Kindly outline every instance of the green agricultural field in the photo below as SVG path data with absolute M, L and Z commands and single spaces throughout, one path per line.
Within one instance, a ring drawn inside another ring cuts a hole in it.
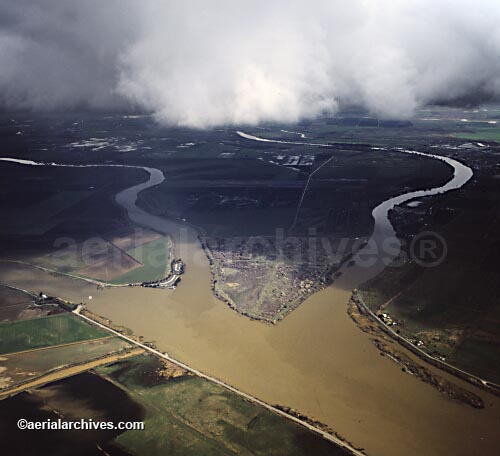
M 389 267 L 376 277 L 360 287 L 366 304 L 378 313 L 381 305 L 384 311 L 398 322 L 397 330 L 405 337 L 423 341 L 425 350 L 434 355 L 445 357 L 448 362 L 494 383 L 500 383 L 500 340 L 498 336 L 498 323 L 500 319 L 500 306 L 497 297 L 500 293 L 499 273 L 500 243 L 500 207 L 498 203 L 500 181 L 497 177 L 497 156 L 492 152 L 471 153 L 469 149 L 458 152 L 460 160 L 471 163 L 481 156 L 481 168 L 474 170 L 475 184 L 468 184 L 460 191 L 424 200 L 418 209 L 425 212 L 425 217 L 409 208 L 392 217 L 400 237 L 408 242 L 414 234 L 427 230 L 440 234 L 446 242 L 446 256 L 443 262 L 431 268 L 420 267 L 416 262 L 408 261 L 398 267 Z
M 486 127 L 484 128 L 477 128 L 474 132 L 468 133 L 462 133 L 454 134 L 453 136 L 458 138 L 465 139 L 480 141 L 500 141 L 500 128 L 496 127 Z
M 0 323 L 0 354 L 4 354 L 39 348 L 86 340 L 99 338 L 107 335 L 107 333 L 91 325 L 80 320 L 76 317 L 66 314 L 59 314 L 51 316 L 5 323 Z
M 134 269 L 114 279 L 111 283 L 133 283 L 158 280 L 165 276 L 169 267 L 168 263 L 169 257 L 169 241 L 167 237 L 163 237 L 152 241 L 130 250 L 126 252 L 137 260 L 142 263 L 142 266 Z
M 299 456 L 314 454 L 316 456 L 331 455 L 332 456 L 346 454 L 332 444 L 297 425 L 245 400 L 230 392 L 201 378 L 186 376 L 170 379 L 157 376 L 157 371 L 163 367 L 156 357 L 141 355 L 124 362 L 98 369 L 99 374 L 110 378 L 125 389 L 135 401 L 139 402 L 146 410 L 145 430 L 125 432 L 116 438 L 117 443 L 136 454 L 152 456 L 159 455 L 181 456 L 198 455 L 276 455 Z

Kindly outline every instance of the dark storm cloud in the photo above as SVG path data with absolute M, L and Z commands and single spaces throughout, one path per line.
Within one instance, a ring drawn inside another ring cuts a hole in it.
M 134 39 L 133 20 L 127 16 L 121 7 L 122 2 L 116 0 L 75 2 L 71 1 L 45 0 L 40 2 L 23 0 L 8 1 L 0 0 L 0 98 L 5 106 L 14 108 L 61 109 L 82 106 L 94 108 L 106 108 L 123 102 L 122 95 L 118 96 L 115 89 L 119 76 L 117 57 Z
M 356 104 L 382 116 L 410 116 L 416 107 L 429 103 L 493 97 L 500 95 L 500 2 L 491 0 L 462 1 L 430 0 L 319 0 L 313 1 L 257 0 L 245 2 L 225 0 L 201 1 L 63 0 L 0 0 L 0 103 L 6 108 L 52 109 L 137 107 L 152 112 L 162 122 L 200 127 L 221 124 L 269 121 L 292 121 L 336 110 L 340 104 Z

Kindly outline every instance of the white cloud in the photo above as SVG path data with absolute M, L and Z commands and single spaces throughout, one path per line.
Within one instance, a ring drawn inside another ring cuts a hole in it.
M 391 117 L 410 116 L 416 107 L 435 101 L 452 101 L 458 98 L 500 95 L 500 3 L 492 0 L 384 0 L 319 0 L 313 1 L 257 0 L 246 2 L 226 0 L 145 1 L 117 0 L 75 2 L 64 0 L 38 2 L 25 0 L 0 0 L 0 101 L 5 108 L 68 109 L 75 107 L 102 108 L 122 108 L 134 106 L 153 112 L 160 122 L 198 127 L 226 124 L 253 124 L 265 121 L 293 121 L 335 111 L 339 105 L 356 104 L 382 116 Z

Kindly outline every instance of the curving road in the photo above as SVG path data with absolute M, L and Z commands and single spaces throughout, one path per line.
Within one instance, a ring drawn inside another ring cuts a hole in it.
M 182 237 L 185 243 L 199 244 L 196 230 L 188 225 L 178 222 L 157 217 L 144 211 L 136 205 L 138 193 L 147 188 L 160 184 L 165 178 L 160 170 L 152 168 L 122 165 L 69 165 L 50 163 L 40 163 L 27 160 L 11 158 L 0 158 L 0 161 L 14 162 L 21 165 L 36 166 L 103 167 L 119 167 L 144 169 L 150 175 L 147 181 L 129 188 L 117 194 L 116 202 L 126 209 L 131 220 L 139 224 L 173 236 L 175 240 Z M 409 193 L 392 198 L 382 203 L 373 210 L 375 226 L 371 240 L 378 245 L 389 234 L 395 234 L 388 217 L 389 211 L 397 205 L 418 197 L 428 196 L 449 191 L 462 186 L 472 177 L 472 170 L 452 159 L 414 151 L 402 150 L 400 152 L 420 155 L 445 161 L 449 165 L 454 168 L 454 177 L 446 184 L 438 188 Z M 304 426 L 354 454 L 361 455 L 365 453 L 355 449 L 337 437 L 322 430 L 225 383 L 200 371 L 194 369 L 170 356 L 138 342 L 112 329 L 81 314 L 78 309 L 79 316 L 103 328 L 112 333 L 128 340 L 136 345 L 181 367 L 197 375 L 215 383 L 272 411 Z M 375 275 L 386 266 L 382 260 L 370 268 L 353 267 L 347 269 L 341 278 L 344 283 L 349 283 L 349 280 L 359 280 L 359 273 Z M 249 140 L 261 140 L 251 135 L 239 134 Z M 308 143 L 306 145 L 328 147 L 323 144 Z M 264 140 L 268 142 L 289 143 L 284 141 Z M 390 253 L 395 257 L 399 251 Z M 358 254 L 362 254 L 363 248 Z M 184 258 L 183 254 L 179 255 Z

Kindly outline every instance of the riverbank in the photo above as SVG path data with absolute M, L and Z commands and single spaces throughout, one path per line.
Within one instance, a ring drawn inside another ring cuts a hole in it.
M 208 375 L 191 367 L 172 357 L 167 352 L 163 353 L 157 350 L 153 344 L 139 342 L 136 336 L 125 336 L 122 331 L 118 331 L 107 325 L 105 325 L 90 317 L 81 312 L 81 307 L 78 307 L 73 313 L 88 322 L 96 326 L 124 339 L 132 344 L 165 360 L 192 374 L 205 379 L 222 387 L 287 419 L 301 425 L 337 445 L 351 454 L 355 456 L 365 456 L 364 452 L 352 446 L 352 444 L 332 431 L 325 425 L 305 416 L 294 413 L 290 413 L 286 408 L 273 406 L 265 402 L 214 377 Z
M 475 386 L 484 389 L 489 393 L 500 397 L 500 386 L 486 380 L 482 379 L 471 373 L 462 370 L 457 367 L 443 361 L 432 356 L 421 349 L 413 343 L 396 333 L 371 311 L 364 301 L 361 292 L 354 290 L 352 295 L 351 300 L 357 307 L 360 313 L 376 324 L 380 330 L 407 349 L 418 356 L 422 360 L 461 379 L 466 381 Z M 373 329 L 373 326 L 369 325 L 365 322 L 353 318 L 360 328 L 365 331 L 370 332 L 375 335 L 381 333 Z M 352 309 L 349 315 L 353 316 Z
M 350 297 L 353 277 L 362 279 L 372 271 L 348 268 L 335 284 L 313 295 L 277 326 L 265 325 L 244 318 L 215 299 L 210 291 L 211 277 L 208 262 L 194 232 L 189 231 L 183 235 L 178 224 L 174 230 L 179 236 L 176 250 L 184 249 L 187 254 L 175 255 L 188 259 L 187 272 L 180 287 L 173 293 L 141 288 L 115 288 L 96 291 L 95 286 L 78 280 L 49 274 L 19 265 L 0 265 L 2 281 L 27 289 L 41 289 L 74 302 L 85 302 L 91 311 L 152 340 L 159 349 L 189 365 L 270 404 L 284 404 L 327 425 L 371 454 L 389 456 L 429 454 L 435 456 L 450 453 L 467 456 L 477 451 L 485 455 L 496 454 L 500 442 L 497 427 L 500 404 L 499 399 L 445 373 L 444 377 L 470 390 L 483 399 L 486 408 L 479 410 L 464 406 L 426 384 L 401 371 L 401 367 L 386 357 L 381 357 L 369 337 L 352 324 L 345 307 Z M 169 228 L 161 218 L 136 213 L 137 222 L 151 223 L 165 229 Z M 441 372 L 431 366 L 432 371 Z
M 237 301 L 230 296 L 231 286 L 238 286 L 248 271 L 238 270 L 236 265 L 230 260 L 225 263 L 220 261 L 214 256 L 212 251 L 203 238 L 199 237 L 199 241 L 207 257 L 210 267 L 212 278 L 211 288 L 214 296 L 233 310 L 250 319 L 273 325 L 277 324 L 309 298 L 313 294 L 333 285 L 334 281 L 342 275 L 341 269 L 347 264 L 351 264 L 353 256 L 366 245 L 366 241 L 351 243 L 351 251 L 347 248 L 348 252 L 338 261 L 334 264 L 328 263 L 324 264 L 323 270 L 307 278 L 307 289 L 303 281 L 295 285 L 296 290 L 293 299 L 289 299 L 291 290 L 282 290 L 279 297 L 286 302 L 278 307 L 276 311 L 260 312 L 253 311 L 244 306 L 242 301 L 245 297 L 239 296 Z M 223 271 L 227 266 L 239 272 L 232 277 L 233 283 L 227 283 L 226 277 Z M 287 288 L 294 288 L 293 277 L 286 276 L 285 272 L 280 272 L 287 282 L 280 285 Z M 250 289 L 254 294 L 256 289 L 262 291 L 263 288 L 269 288 L 270 284 L 266 283 L 262 287 L 262 277 Z M 276 260 L 269 260 L 275 269 L 280 263 Z M 279 284 L 275 282 L 272 286 L 279 291 Z M 267 264 L 265 257 L 260 259 L 261 263 Z M 313 259 L 318 252 L 314 249 L 312 253 Z M 246 299 L 254 299 L 250 292 Z M 309 239 L 305 238 L 304 243 L 310 243 Z M 258 265 L 259 260 L 254 260 L 254 264 Z M 283 257 L 283 252 L 278 253 Z

